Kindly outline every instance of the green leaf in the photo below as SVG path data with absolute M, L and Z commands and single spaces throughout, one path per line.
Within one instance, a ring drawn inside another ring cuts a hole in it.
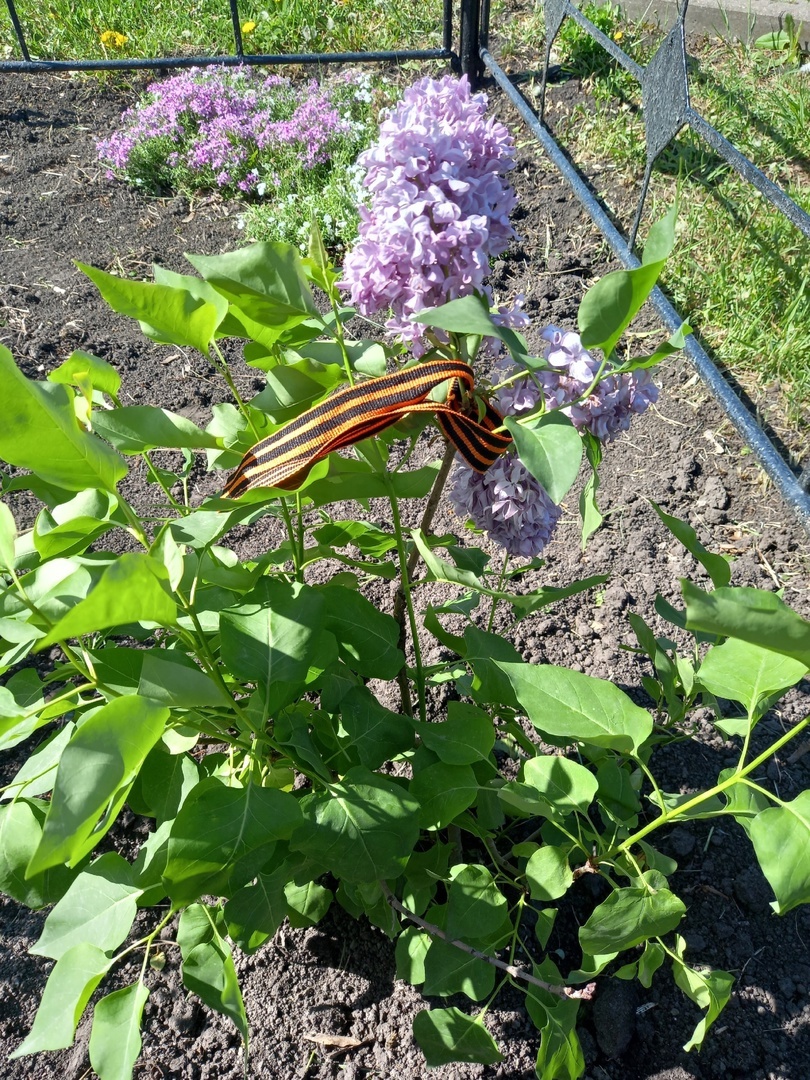
M 180 652 L 172 650 L 147 650 L 144 656 L 137 693 L 141 696 L 172 708 L 188 709 L 205 706 L 223 706 L 224 693 L 216 683 L 196 666 L 193 661 Z
M 535 910 L 537 920 L 535 926 L 535 935 L 543 950 L 547 949 L 548 942 L 555 925 L 557 913 L 557 908 L 553 907 L 541 908 Z
M 527 1008 L 541 1035 L 541 1041 L 536 1063 L 536 1075 L 539 1080 L 579 1080 L 585 1071 L 585 1061 L 576 1031 L 578 1004 L 576 1000 L 556 998 L 538 988 L 530 987 L 527 996 Z
M 516 615 L 522 618 L 536 610 L 583 591 L 606 580 L 606 576 L 600 575 L 578 581 L 563 588 L 544 587 L 527 593 L 509 593 L 487 587 L 474 571 L 459 567 L 436 556 L 421 530 L 412 530 L 411 535 L 429 571 L 431 579 L 453 583 L 481 594 L 506 601 L 514 608 Z
M 356 546 L 365 557 L 380 558 L 390 551 L 396 548 L 396 537 L 391 533 L 366 522 L 349 520 L 351 521 L 333 521 L 313 530 L 313 536 L 321 545 L 333 548 L 340 548 L 352 545 Z
M 330 785 L 326 791 L 309 797 L 304 808 L 305 823 L 293 838 L 292 845 L 349 882 L 370 882 L 399 876 L 416 842 L 419 830 L 419 804 L 406 790 L 392 779 L 373 773 L 361 766 L 350 770 L 339 783 Z
M 612 820 L 620 822 L 631 828 L 635 826 L 638 814 L 641 810 L 641 804 L 628 765 L 620 766 L 612 758 L 599 763 L 596 774 L 598 785 L 597 795 L 601 812 L 608 815 Z
M 0 686 L 0 748 L 7 749 L 17 745 L 59 713 L 48 716 L 48 709 L 44 706 L 43 685 L 36 671 L 32 668 L 24 668 L 9 678 L 5 686 Z
M 130 793 L 129 800 L 131 808 L 136 799 L 141 801 L 136 812 L 154 817 L 158 823 L 174 820 L 182 804 L 201 779 L 200 768 L 189 753 L 170 753 L 162 740 L 155 746 L 147 757 L 141 769 L 136 783 Z
M 75 350 L 68 359 L 47 375 L 48 382 L 78 386 L 81 382 L 88 381 L 92 388 L 103 392 L 114 398 L 120 389 L 121 379 L 116 369 L 104 359 L 80 350 Z
M 771 695 L 783 693 L 802 679 L 807 670 L 807 665 L 801 661 L 735 638 L 731 638 L 710 650 L 702 662 L 698 674 L 699 684 L 715 696 L 740 703 L 747 709 L 749 717 L 760 712 L 760 703 L 765 699 L 771 700 Z
M 26 874 L 27 867 L 41 839 L 43 825 L 48 804 L 34 800 L 21 799 L 0 808 L 0 891 L 32 909 L 38 909 L 59 900 L 64 894 L 75 874 L 64 867 L 56 867 L 32 876 Z
M 96 987 L 114 962 L 96 945 L 85 941 L 75 945 L 62 956 L 49 975 L 31 1031 L 23 1042 L 9 1057 L 13 1059 L 24 1055 L 66 1048 L 73 1045 L 77 1025 Z
M 62 862 L 74 867 L 101 839 L 111 827 L 146 756 L 160 737 L 169 718 L 169 711 L 135 695 L 115 699 L 95 712 L 76 730 L 61 757 L 41 840 L 29 863 L 28 874 L 34 875 Z
M 677 959 L 673 958 L 673 973 L 675 982 L 684 993 L 701 1008 L 707 1010 L 705 1015 L 697 1025 L 692 1035 L 683 1048 L 687 1052 L 693 1049 L 700 1050 L 707 1032 L 729 1000 L 734 982 L 734 975 L 722 970 L 697 971 L 684 962 L 685 940 L 678 935 L 676 945 Z
M 291 926 L 295 928 L 302 928 L 314 926 L 323 919 L 332 903 L 333 896 L 332 892 L 321 885 L 314 882 L 309 882 L 300 886 L 291 881 L 285 888 L 285 895 L 288 906 L 288 916 Z
M 657 942 L 647 941 L 644 946 L 644 950 L 638 962 L 638 977 L 641 985 L 648 989 L 651 987 L 654 974 L 660 967 L 666 957 L 663 947 Z
M 441 1009 L 423 1010 L 418 1013 L 413 1022 L 414 1037 L 424 1054 L 428 1066 L 432 1068 L 453 1062 L 472 1062 L 484 1064 L 493 1064 L 504 1059 L 482 1022 L 474 1019 L 456 1008 Z
M 46 636 L 37 643 L 37 648 L 42 649 L 65 639 L 134 622 L 150 622 L 165 626 L 176 622 L 176 606 L 166 588 L 168 575 L 164 566 L 145 553 L 127 553 L 120 556 L 104 570 L 96 585 L 87 596 L 64 614 Z
M 609 357 L 624 331 L 641 308 L 654 287 L 674 244 L 676 209 L 674 206 L 665 216 L 651 227 L 643 255 L 642 265 L 632 270 L 616 271 L 605 276 L 589 289 L 583 298 L 578 311 L 578 325 L 583 346 L 588 349 L 599 348 Z
M 46 795 L 52 790 L 60 758 L 75 729 L 75 724 L 68 722 L 37 747 L 14 776 L 13 780 L 0 795 L 1 800 L 13 799 L 17 801 L 22 797 L 33 798 L 39 795 Z
M 395 949 L 397 977 L 415 986 L 419 985 L 425 981 L 425 959 L 428 952 L 435 940 L 426 932 L 414 926 L 407 926 L 399 936 L 397 940 Z
M 754 48 L 772 51 L 787 50 L 795 46 L 795 41 L 787 30 L 772 30 L 756 39 L 753 43 Z
M 159 264 L 153 264 L 152 268 L 154 280 L 158 285 L 167 286 L 188 292 L 194 298 L 205 302 L 214 307 L 223 321 L 226 317 L 228 308 L 227 302 L 215 289 L 206 282 L 195 276 L 176 273 Z M 220 324 L 219 331 L 216 336 L 221 338 L 224 334 Z
M 252 879 L 270 857 L 276 840 L 289 838 L 301 822 L 301 810 L 295 797 L 288 793 L 252 784 L 242 787 L 227 787 L 219 778 L 211 777 L 196 786 L 185 800 L 171 829 L 164 883 L 173 901 L 178 904 L 195 900 L 203 893 L 217 894 L 217 888 L 234 892 Z
M 491 994 L 495 983 L 495 967 L 443 940 L 436 938 L 431 943 L 424 960 L 424 980 L 423 993 L 429 996 L 448 996 L 462 992 L 473 1001 L 479 1001 Z
M 325 605 L 323 593 L 309 586 L 264 577 L 253 591 L 244 596 L 238 605 L 223 611 L 220 624 L 222 637 L 221 649 L 223 662 L 234 675 L 241 679 L 259 682 L 266 685 L 276 682 L 303 684 L 323 644 L 322 640 Z M 331 660 L 324 657 L 326 667 Z
M 682 350 L 685 346 L 687 336 L 692 333 L 692 327 L 684 321 L 667 341 L 661 344 L 652 354 L 633 357 L 626 360 L 620 365 L 612 370 L 616 373 L 624 373 L 653 367 L 676 352 Z
M 707 572 L 713 584 L 717 588 L 727 586 L 731 578 L 731 568 L 729 560 L 720 555 L 709 552 L 698 540 L 694 529 L 686 522 L 676 517 L 666 514 L 657 503 L 651 500 L 651 504 L 662 521 L 671 532 Z
M 16 524 L 12 512 L 6 504 L 0 500 L 0 565 L 5 569 L 13 568 L 16 560 L 15 545 L 17 534 Z
M 810 789 L 800 793 L 794 800 L 762 810 L 750 824 L 749 833 L 760 866 L 776 897 L 774 908 L 781 915 L 804 903 L 810 902 Z
M 344 340 L 343 345 L 348 356 L 350 369 L 374 377 L 379 377 L 386 374 L 387 351 L 383 344 L 374 340 Z M 336 340 L 322 341 L 312 340 L 297 350 L 301 355 L 322 365 L 339 365 L 343 367 L 344 361 L 343 350 Z
M 419 734 L 423 743 L 448 765 L 470 765 L 487 760 L 495 742 L 495 728 L 492 718 L 482 709 L 469 703 L 450 701 L 447 707 L 447 719 L 439 723 L 420 724 Z
M 473 804 L 478 794 L 479 784 L 471 767 L 464 765 L 450 765 L 439 762 L 417 772 L 410 784 L 410 792 L 420 803 L 419 822 L 423 829 L 443 829 L 461 813 Z
M 305 358 L 294 364 L 277 365 L 266 373 L 266 387 L 250 403 L 252 407 L 265 413 L 273 424 L 284 425 L 324 399 L 335 387 L 347 379 L 344 369 L 334 364 L 323 366 Z
M 558 410 L 553 410 L 528 423 L 521 423 L 516 417 L 508 416 L 503 421 L 513 437 L 519 458 L 529 472 L 542 486 L 555 504 L 560 504 L 578 476 L 583 453 L 583 441 L 569 417 Z
M 156 342 L 192 347 L 205 356 L 226 311 L 226 306 L 203 298 L 198 290 L 120 278 L 77 261 L 78 268 L 92 280 L 105 300 L 115 311 L 138 320 L 144 334 Z
M 487 938 L 502 929 L 508 914 L 508 902 L 487 868 L 477 864 L 457 864 L 452 868 L 448 896 L 446 921 L 444 928 L 451 939 L 462 939 L 469 941 Z
M 93 1068 L 101 1080 L 131 1080 L 134 1065 L 140 1054 L 142 1042 L 140 1032 L 141 1017 L 149 994 L 148 988 L 140 981 L 130 986 L 112 993 L 101 999 L 94 1007 L 93 1020 L 89 1043 L 89 1056 Z
M 739 782 L 726 789 L 722 792 L 726 802 L 722 812 L 732 815 L 750 838 L 751 825 L 760 812 L 770 807 L 772 803 L 764 792 L 756 789 L 743 782 Z M 718 777 L 718 783 L 722 783 L 737 773 L 733 767 L 721 771 Z
M 483 297 L 474 294 L 451 300 L 436 308 L 426 309 L 411 316 L 411 320 L 428 326 L 446 330 L 459 334 L 498 338 L 505 344 L 513 358 L 518 362 L 528 362 L 525 342 L 516 332 L 495 322 Z
M 122 513 L 116 514 L 119 505 L 117 499 L 111 493 L 95 489 L 86 489 L 68 501 L 55 506 L 53 510 L 43 509 L 38 516 L 33 531 L 33 543 L 42 558 L 47 559 L 83 552 L 99 537 L 117 525 L 126 523 Z
M 612 683 L 560 667 L 496 662 L 496 666 L 506 675 L 517 699 L 536 729 L 550 741 L 562 743 L 580 741 L 626 753 L 635 753 L 651 734 L 653 721 L 647 712 L 634 704 L 631 699 Z
M 598 782 L 593 773 L 579 763 L 560 756 L 540 755 L 525 762 L 523 772 L 524 783 L 536 790 L 544 801 L 548 803 L 557 814 L 565 816 L 572 812 L 586 813 L 597 792 Z
M 596 497 L 600 484 L 598 469 L 602 459 L 602 444 L 592 433 L 585 431 L 582 436 L 585 453 L 592 470 L 581 492 L 579 500 L 579 508 L 582 521 L 581 543 L 583 552 L 592 533 L 596 532 L 604 519 L 597 502 Z
M 288 907 L 284 889 L 288 873 L 283 867 L 280 871 L 268 874 L 262 873 L 258 874 L 255 881 L 237 890 L 225 905 L 224 914 L 230 936 L 245 953 L 254 953 L 266 940 L 274 935 L 287 915 Z
M 313 507 L 323 506 L 336 501 L 352 499 L 359 500 L 377 497 L 386 499 L 390 493 L 385 480 L 365 462 L 332 454 L 328 460 L 328 473 L 306 487 L 305 492 Z M 427 495 L 433 486 L 440 464 L 436 462 L 414 470 L 403 470 L 389 473 L 389 479 L 398 498 L 421 498 Z
M 352 687 L 340 701 L 341 722 L 352 743 L 352 749 L 360 764 L 371 770 L 377 769 L 384 763 L 414 745 L 413 721 L 382 706 L 376 697 L 364 687 Z
M 95 412 L 93 422 L 94 430 L 106 439 L 120 452 L 126 454 L 138 454 L 158 448 L 201 449 L 205 448 L 220 449 L 221 443 L 217 437 L 197 427 L 193 422 L 181 415 L 151 405 L 121 407 L 113 410 Z
M 238 336 L 245 336 L 269 346 L 274 344 L 285 331 L 312 317 L 322 320 L 306 278 L 299 253 L 291 244 L 263 242 L 243 249 L 214 256 L 186 255 L 188 260 L 207 282 L 229 301 L 228 323 L 235 325 L 228 331 Z
M 532 899 L 542 902 L 546 902 L 557 899 L 565 894 L 573 882 L 573 874 L 569 864 L 567 850 L 563 848 L 545 844 L 530 856 L 526 869 L 526 876 Z
M 340 657 L 347 666 L 361 675 L 383 679 L 394 679 L 406 660 L 398 647 L 400 627 L 393 617 L 379 609 L 357 591 L 336 585 L 329 585 L 320 590 L 325 602 L 323 628 L 335 635 Z
M 48 915 L 40 938 L 29 950 L 34 955 L 46 956 L 58 961 L 71 949 L 90 940 L 105 953 L 111 952 L 125 940 L 130 931 L 137 912 L 137 901 L 142 891 L 134 882 L 132 867 L 118 853 L 109 852 L 99 858 L 77 876 L 65 894 Z
M 594 956 L 621 951 L 643 943 L 649 938 L 661 936 L 675 928 L 687 911 L 683 902 L 668 889 L 651 887 L 638 887 L 617 889 L 595 909 L 579 931 L 579 940 L 584 953 Z M 662 880 L 655 871 L 648 871 L 642 876 L 649 885 L 651 878 Z
M 686 605 L 688 629 L 737 638 L 792 658 L 810 669 L 810 621 L 803 618 L 784 603 L 775 593 L 750 587 L 721 588 L 707 594 L 686 580 L 682 580 L 681 587 Z
M 464 640 L 466 644 L 465 659 L 474 672 L 472 687 L 472 694 L 478 702 L 517 708 L 518 703 L 513 691 L 511 683 L 500 667 L 500 663 L 523 663 L 522 658 L 513 645 L 502 636 L 482 631 L 470 624 L 464 631 Z
M 0 384 L 4 405 L 4 418 L 0 430 L 0 458 L 23 469 L 29 469 L 46 482 L 69 491 L 79 491 L 91 487 L 115 491 L 116 484 L 128 473 L 127 465 L 108 445 L 79 425 L 74 410 L 73 395 L 62 386 L 29 380 L 16 365 L 10 352 L 0 344 Z
M 233 1021 L 247 1046 L 249 1032 L 247 1019 L 231 951 L 216 923 L 213 912 L 202 905 L 194 905 L 182 912 L 177 938 L 183 959 L 182 970 L 183 982 L 187 989 L 196 994 L 210 1007 L 228 1017 Z M 218 912 L 217 918 L 222 920 L 222 913 Z

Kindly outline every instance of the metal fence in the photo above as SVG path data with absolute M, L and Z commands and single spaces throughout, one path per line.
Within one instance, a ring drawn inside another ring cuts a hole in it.
M 685 126 L 690 127 L 741 176 L 751 184 L 802 233 L 810 239 L 810 216 L 691 107 L 685 49 L 685 22 L 688 0 L 683 0 L 676 22 L 644 69 L 580 12 L 570 0 L 543 0 L 546 34 L 539 110 L 530 105 L 496 61 L 489 49 L 490 0 L 460 0 L 458 16 L 459 52 L 453 51 L 454 0 L 443 0 L 442 45 L 433 49 L 328 53 L 258 54 L 244 53 L 238 0 L 229 0 L 235 53 L 225 56 L 183 56 L 141 59 L 70 60 L 66 61 L 31 59 L 14 0 L 5 0 L 22 58 L 0 60 L 0 72 L 78 71 L 166 69 L 217 64 L 233 65 L 244 64 L 264 65 L 428 61 L 448 61 L 454 70 L 467 74 L 475 86 L 488 74 L 501 88 L 607 240 L 615 255 L 627 269 L 640 265 L 633 249 L 655 160 Z M 542 121 L 552 45 L 565 18 L 571 18 L 640 82 L 646 138 L 646 165 L 634 218 L 626 238 Z M 810 464 L 797 476 L 694 336 L 689 335 L 684 350 L 742 438 L 806 528 L 810 530 Z M 658 287 L 650 297 L 665 325 L 674 333 L 684 321 Z
M 629 269 L 640 265 L 633 250 L 653 167 L 657 158 L 683 128 L 689 126 L 742 177 L 751 184 L 804 235 L 810 238 L 810 216 L 691 107 L 686 60 L 685 23 L 688 0 L 684 0 L 674 25 L 644 69 L 579 11 L 570 0 L 543 0 L 546 35 L 539 108 L 532 107 L 489 52 L 489 0 L 480 0 L 477 51 L 462 43 L 461 68 L 477 79 L 488 73 L 502 89 L 597 226 L 624 267 Z M 635 215 L 626 239 L 542 120 L 552 44 L 565 18 L 571 18 L 640 82 L 646 141 L 646 165 Z M 793 470 L 694 336 L 688 335 L 684 351 L 768 476 L 810 532 L 810 464 L 799 474 Z M 658 287 L 650 297 L 664 324 L 674 332 L 684 321 Z
M 258 54 L 244 51 L 238 0 L 229 0 L 234 46 L 232 55 L 203 55 L 91 60 L 60 60 L 32 59 L 14 0 L 5 0 L 21 58 L 0 60 L 0 72 L 28 72 L 125 71 L 185 68 L 218 65 L 234 66 L 243 64 L 268 66 L 289 64 L 314 65 L 341 63 L 387 62 L 400 63 L 410 60 L 428 61 L 439 60 L 449 61 L 456 71 L 460 68 L 459 56 L 452 49 L 453 27 L 453 0 L 443 0 L 441 47 L 427 49 L 324 53 Z M 468 51 L 477 42 L 474 37 Z

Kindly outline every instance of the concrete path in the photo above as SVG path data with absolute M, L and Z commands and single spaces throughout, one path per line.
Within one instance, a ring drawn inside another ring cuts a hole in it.
M 749 44 L 768 32 L 785 28 L 785 15 L 791 15 L 797 28 L 801 24 L 799 41 L 805 51 L 810 51 L 810 0 L 690 0 L 686 17 L 686 33 L 713 32 L 721 36 L 732 36 Z M 678 11 L 675 0 L 618 0 L 621 7 L 633 18 L 642 17 L 666 27 L 672 26 Z

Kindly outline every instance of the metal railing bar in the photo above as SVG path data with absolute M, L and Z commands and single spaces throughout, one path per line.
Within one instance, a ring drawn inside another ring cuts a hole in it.
M 161 58 L 88 60 L 84 61 L 8 60 L 0 61 L 0 73 L 15 71 L 31 73 L 42 72 L 149 70 L 200 67 L 216 65 L 232 66 L 247 65 L 293 65 L 380 62 L 401 63 L 408 60 L 430 61 L 435 60 L 457 60 L 456 54 L 441 48 L 420 50 L 388 50 L 364 52 L 272 54 L 245 54 L 241 56 L 190 56 Z
M 644 69 L 624 52 L 618 44 L 600 30 L 577 8 L 569 2 L 566 6 L 567 14 L 588 32 L 590 36 L 600 43 L 603 47 L 619 64 L 640 81 Z
M 787 218 L 808 237 L 810 237 L 810 215 L 797 205 L 784 190 L 772 181 L 733 145 L 698 113 L 690 107 L 688 111 L 688 124 L 698 134 L 740 175 L 755 187 Z
M 16 9 L 15 0 L 6 0 L 9 13 L 12 24 L 19 47 L 25 61 L 30 60 L 30 56 Z
M 442 48 L 446 53 L 451 54 L 452 50 L 453 18 L 453 0 L 443 0 L 443 25 Z
M 684 351 L 721 406 L 741 438 L 748 446 L 785 501 L 794 511 L 804 527 L 810 532 L 810 496 L 754 418 L 734 392 L 717 367 L 693 335 L 688 335 Z M 481 49 L 481 58 L 484 65 L 543 147 L 549 158 L 566 180 L 625 268 L 632 269 L 640 265 L 611 219 L 551 134 L 538 119 L 533 109 L 486 49 Z M 657 286 L 651 294 L 651 300 L 668 330 L 675 332 L 684 321 Z
M 244 54 L 241 27 L 241 21 L 238 9 L 237 0 L 229 0 L 233 32 L 234 36 L 235 54 L 241 58 Z

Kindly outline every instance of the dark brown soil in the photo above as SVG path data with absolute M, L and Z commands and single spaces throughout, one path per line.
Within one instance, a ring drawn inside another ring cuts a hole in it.
M 134 92 L 72 79 L 0 75 L 0 337 L 30 376 L 43 376 L 78 346 L 106 358 L 122 371 L 124 401 L 162 404 L 202 421 L 226 393 L 204 361 L 181 350 L 155 347 L 141 336 L 135 324 L 109 311 L 73 260 L 148 278 L 152 261 L 185 271 L 182 252 L 211 254 L 240 245 L 234 210 L 214 199 L 150 199 L 107 180 L 95 161 L 94 142 L 113 128 Z M 697 570 L 662 527 L 647 500 L 689 520 L 706 546 L 735 557 L 734 583 L 783 589 L 786 600 L 807 615 L 809 539 L 779 500 L 708 394 L 683 362 L 663 370 L 660 404 L 607 452 L 602 471 L 602 505 L 611 512 L 584 554 L 580 550 L 575 502 L 548 551 L 544 580 L 555 585 L 602 571 L 611 575 L 606 587 L 521 623 L 515 639 L 527 658 L 565 664 L 634 689 L 645 669 L 619 645 L 632 641 L 625 615 L 633 609 L 658 626 L 652 607 L 656 591 L 675 597 L 678 578 Z M 671 885 L 690 908 L 683 924 L 691 962 L 726 968 L 737 976 L 733 998 L 698 1056 L 681 1050 L 700 1015 L 661 970 L 649 991 L 607 977 L 594 1002 L 583 1009 L 582 1037 L 590 1080 L 806 1080 L 810 1075 L 810 909 L 800 909 L 780 919 L 769 909 L 771 894 L 741 830 L 725 820 L 676 828 L 659 846 L 680 863 Z M 411 1036 L 411 1020 L 424 1002 L 417 990 L 396 980 L 392 945 L 382 934 L 335 908 L 322 925 L 309 931 L 281 930 L 270 947 L 238 963 L 253 1035 L 248 1071 L 261 1080 L 291 1080 L 295 1077 L 416 1079 L 428 1072 Z M 577 305 L 586 286 L 609 267 L 600 240 L 548 163 L 527 144 L 514 177 L 522 199 L 516 225 L 523 238 L 494 269 L 494 285 L 504 298 L 522 290 L 536 323 L 574 325 Z M 136 1077 L 187 1080 L 237 1080 L 245 1069 L 236 1030 L 182 991 L 174 948 L 168 945 L 166 969 L 150 973 L 142 1059 Z M 6 900 L 0 910 L 0 1058 L 16 1048 L 29 1027 L 51 964 L 26 953 L 45 919 Z M 499 1066 L 448 1066 L 431 1073 L 439 1080 L 533 1077 L 538 1037 L 516 994 L 497 1001 L 486 1021 L 506 1056 Z M 694 790 L 715 781 L 718 771 L 736 759 L 707 718 L 699 723 L 697 741 L 675 744 L 659 753 L 657 773 L 666 790 Z M 71 1051 L 6 1063 L 0 1071 L 10 1080 L 89 1076 L 87 1019 Z M 772 762 L 765 778 L 788 800 L 810 785 L 810 755 Z M 762 741 L 807 714 L 807 683 L 759 727 Z M 573 926 L 563 925 L 548 945 L 564 969 L 578 966 Z M 313 1031 L 361 1039 L 360 1048 L 335 1055 L 306 1040 Z M 240 388 L 249 395 L 255 374 L 243 367 Z M 262 536 L 243 533 L 239 544 L 260 549 Z M 458 531 L 461 523 L 447 513 L 439 526 Z

